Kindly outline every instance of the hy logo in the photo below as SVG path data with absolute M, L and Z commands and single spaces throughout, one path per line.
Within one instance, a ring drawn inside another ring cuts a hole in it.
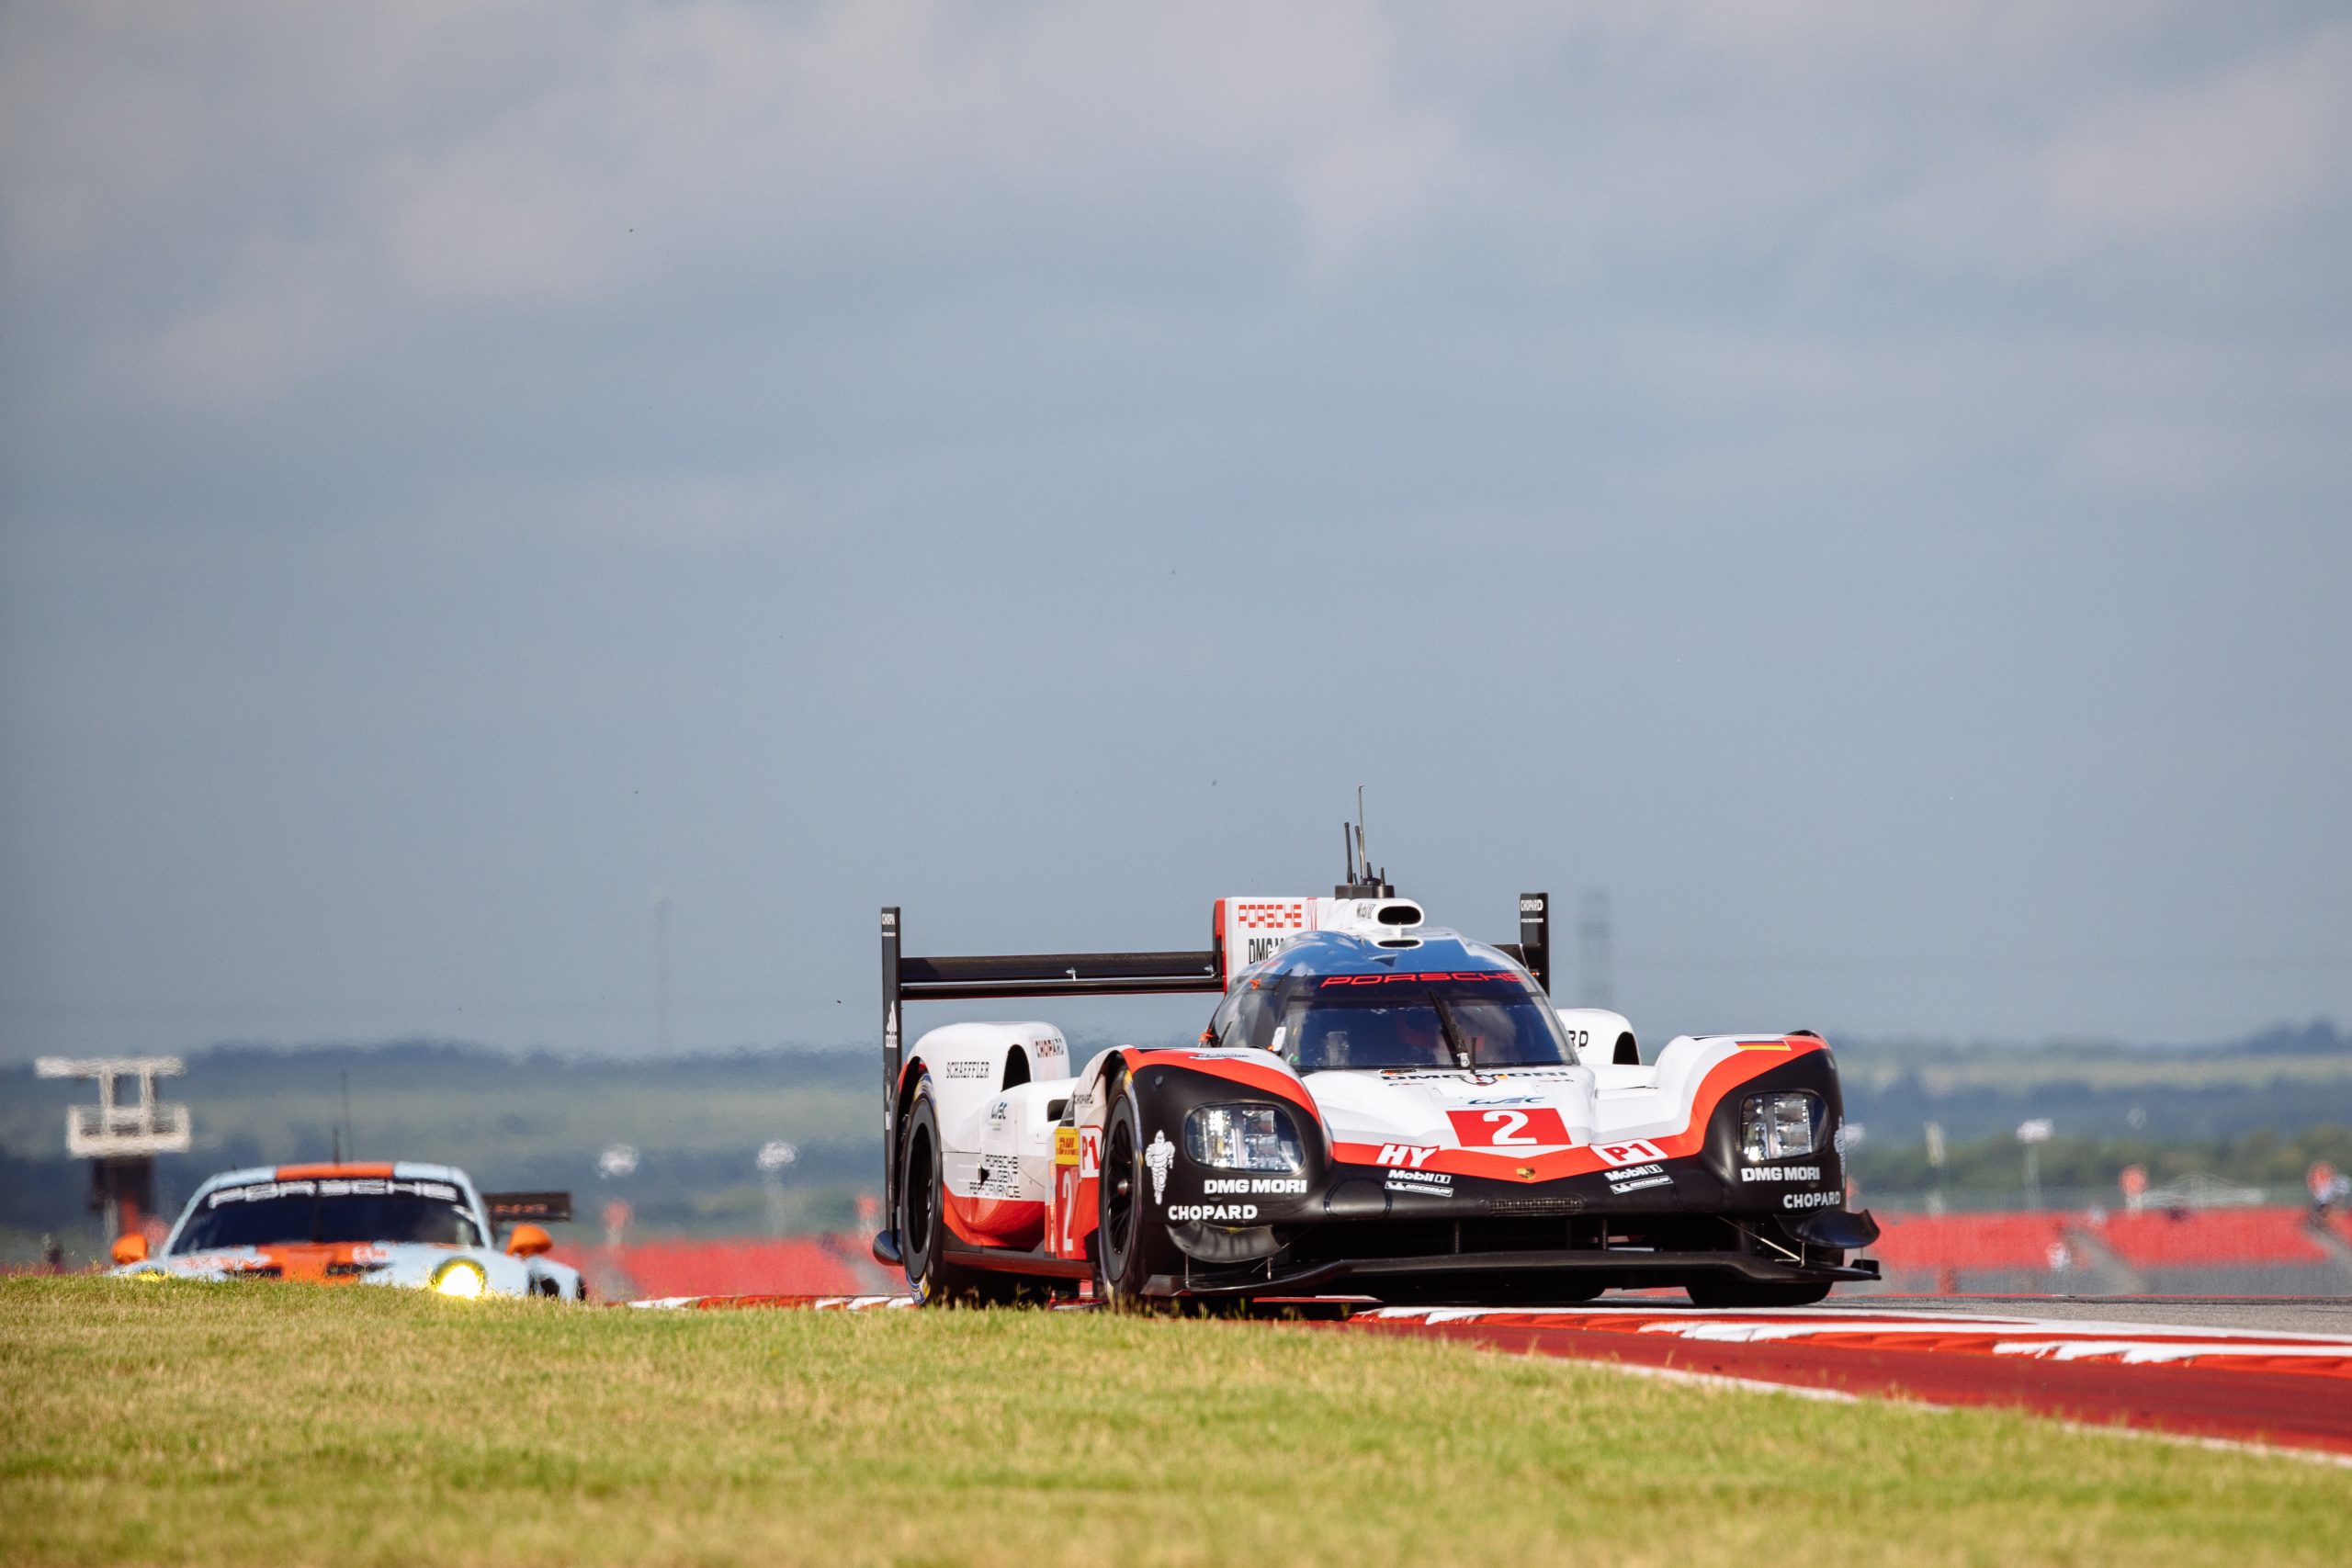
M 1163 1201 L 1165 1180 L 1175 1157 L 1175 1147 L 1166 1139 L 1164 1128 L 1156 1132 L 1153 1140 L 1145 1152 L 1144 1162 L 1151 1176 L 1153 1187 L 1153 1202 L 1158 1204 Z

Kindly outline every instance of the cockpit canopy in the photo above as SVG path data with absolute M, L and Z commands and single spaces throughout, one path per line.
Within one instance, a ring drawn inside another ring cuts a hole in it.
M 1393 964 L 1357 973 L 1317 973 L 1322 964 L 1276 962 L 1238 977 L 1209 1026 L 1215 1044 L 1272 1051 L 1301 1072 L 1352 1069 L 1451 1069 L 1573 1064 L 1577 1058 L 1547 998 L 1524 972 L 1512 967 L 1418 969 Z

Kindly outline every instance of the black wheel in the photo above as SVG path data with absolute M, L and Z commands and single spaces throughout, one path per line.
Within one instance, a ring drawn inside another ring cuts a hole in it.
M 944 1213 L 944 1166 L 934 1093 L 927 1073 L 921 1078 L 902 1127 L 899 1153 L 899 1207 L 898 1227 L 909 1290 L 920 1304 L 985 1304 L 1010 1297 L 1000 1277 L 957 1264 L 946 1256 L 947 1227 Z
M 1818 1303 L 1830 1294 L 1832 1282 L 1773 1283 L 1741 1280 L 1693 1280 L 1684 1288 L 1694 1305 L 1711 1309 L 1727 1309 L 1804 1306 Z
M 1123 1080 L 1114 1091 L 1104 1127 L 1098 1182 L 1098 1227 L 1096 1235 L 1095 1283 L 1097 1300 L 1114 1310 L 1148 1310 L 1159 1304 L 1143 1294 L 1156 1252 L 1157 1225 L 1148 1202 L 1140 1122 L 1132 1080 Z

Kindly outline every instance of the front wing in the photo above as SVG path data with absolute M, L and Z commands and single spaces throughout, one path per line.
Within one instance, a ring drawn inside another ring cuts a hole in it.
M 1794 1163 L 1758 1167 L 1740 1160 L 1735 1090 L 1806 1089 L 1826 1097 L 1833 1124 L 1840 1111 L 1836 1077 L 1826 1052 L 1804 1049 L 1772 1064 L 1736 1063 L 1697 1098 L 1690 1123 L 1675 1136 L 1572 1147 L 1503 1165 L 1449 1150 L 1336 1141 L 1305 1127 L 1306 1168 L 1295 1175 L 1248 1174 L 1195 1167 L 1172 1142 L 1144 1174 L 1166 1245 L 1156 1247 L 1148 1294 L 1238 1295 L 1350 1289 L 1425 1294 L 1453 1287 L 1465 1298 L 1581 1282 L 1595 1289 L 1677 1286 L 1705 1279 L 1792 1284 L 1876 1280 L 1875 1263 L 1849 1258 L 1878 1235 L 1869 1215 L 1846 1211 L 1842 1166 L 1833 1146 Z M 1150 1053 L 1135 1058 L 1135 1082 L 1146 1128 L 1176 1134 L 1192 1108 L 1261 1094 L 1302 1121 L 1317 1114 L 1295 1085 L 1262 1069 L 1238 1083 L 1231 1065 L 1184 1053 Z

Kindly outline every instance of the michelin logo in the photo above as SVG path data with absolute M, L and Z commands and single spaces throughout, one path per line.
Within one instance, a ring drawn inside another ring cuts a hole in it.
M 1163 1201 L 1165 1182 L 1175 1157 L 1175 1147 L 1166 1137 L 1165 1130 L 1156 1131 L 1153 1140 L 1145 1152 L 1144 1162 L 1152 1179 L 1154 1203 Z

